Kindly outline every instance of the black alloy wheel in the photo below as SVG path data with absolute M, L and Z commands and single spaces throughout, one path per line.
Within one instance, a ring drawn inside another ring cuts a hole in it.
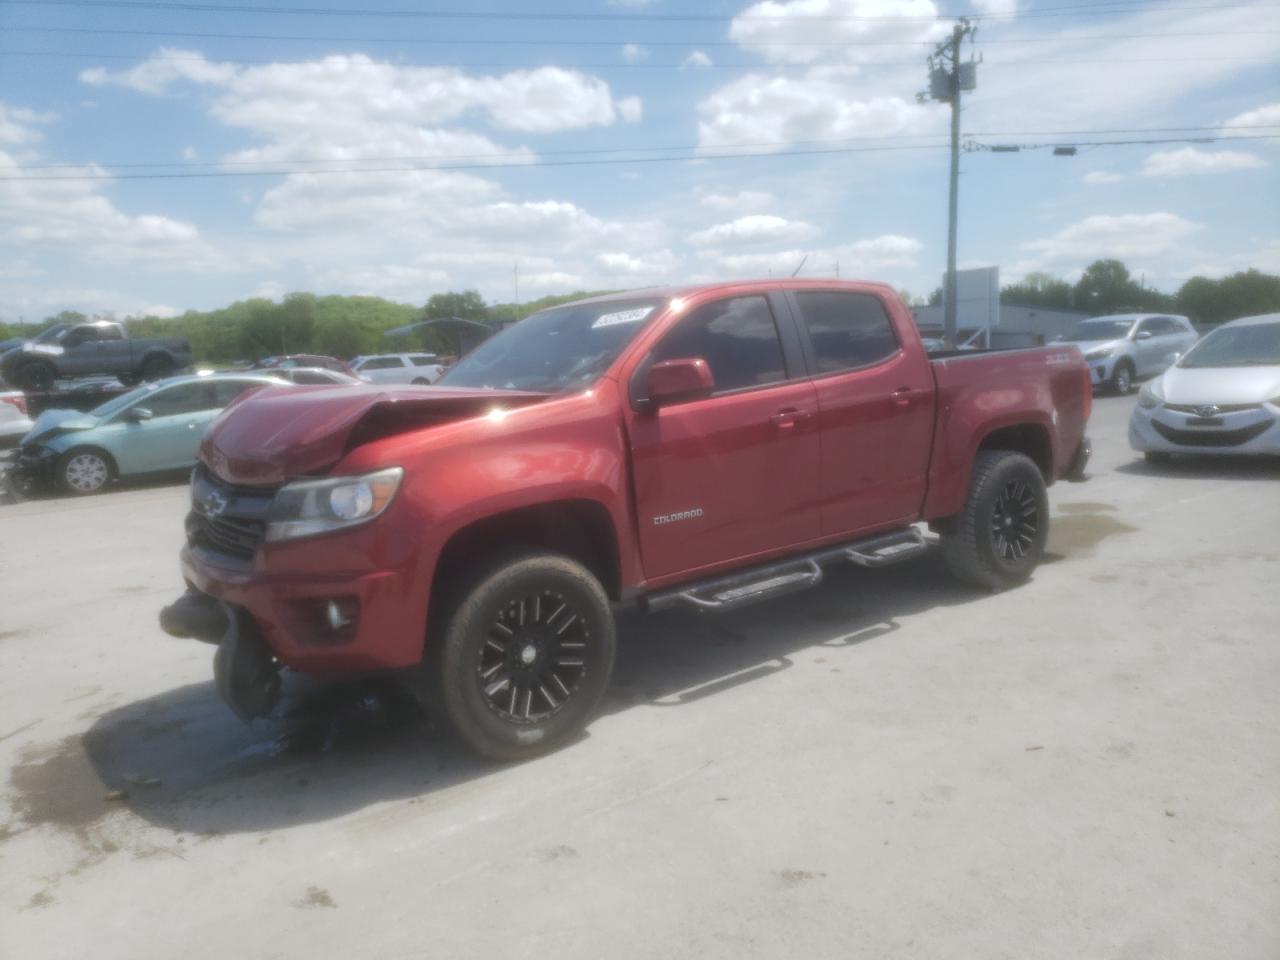
M 996 496 L 993 506 L 991 526 L 992 543 L 997 557 L 1008 563 L 1017 563 L 1027 556 L 1034 545 L 1039 531 L 1040 513 L 1036 498 L 1027 483 L 1014 477 L 1006 483 Z
M 526 759 L 550 751 L 578 734 L 590 719 L 607 686 L 615 657 L 616 631 L 608 596 L 597 577 L 580 562 L 555 552 L 507 551 L 455 577 L 428 641 L 428 705 L 439 709 L 448 725 L 467 745 L 484 756 L 505 761 Z
M 561 593 L 545 590 L 512 600 L 494 619 L 484 643 L 478 651 L 476 672 L 486 704 L 504 721 L 518 723 L 536 723 L 546 719 L 563 707 L 579 687 L 587 668 L 586 662 L 587 632 L 582 614 Z

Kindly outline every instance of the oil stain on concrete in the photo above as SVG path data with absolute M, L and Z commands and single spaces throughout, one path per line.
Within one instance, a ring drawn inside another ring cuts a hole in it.
M 1111 515 L 1117 509 L 1108 503 L 1065 503 L 1058 508 L 1060 515 L 1052 518 L 1046 553 L 1046 560 L 1074 559 L 1091 555 L 1101 542 L 1111 537 L 1138 532 L 1139 528 L 1124 522 Z

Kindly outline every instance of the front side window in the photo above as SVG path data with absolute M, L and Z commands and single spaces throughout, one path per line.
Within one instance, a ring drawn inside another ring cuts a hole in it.
M 237 397 L 248 390 L 260 387 L 265 385 L 259 381 L 247 380 L 212 380 L 213 397 L 203 409 L 220 409 L 228 405 Z
M 762 296 L 746 296 L 712 302 L 695 310 L 660 342 L 651 357 L 654 362 L 686 358 L 703 358 L 710 367 L 718 393 L 785 381 L 786 373 L 781 344 L 775 322 L 767 300 Z
M 814 350 L 816 373 L 823 374 L 867 366 L 886 360 L 898 351 L 899 345 L 889 317 L 879 298 L 869 294 L 839 292 L 805 291 L 796 294 L 802 318 Z

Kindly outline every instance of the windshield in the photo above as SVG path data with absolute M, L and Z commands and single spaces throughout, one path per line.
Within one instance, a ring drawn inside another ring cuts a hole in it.
M 147 383 L 117 397 L 90 411 L 90 415 L 101 418 L 106 418 L 111 416 L 143 397 L 157 390 L 161 383 Z
M 538 312 L 477 347 L 437 382 L 443 385 L 458 387 L 479 387 L 557 393 L 586 387 L 601 375 L 652 316 L 665 304 L 665 300 L 649 298 L 570 305 Z
M 59 324 L 48 328 L 37 335 L 33 338 L 33 343 L 47 343 L 59 340 L 64 333 L 71 329 L 70 325 L 64 324 Z
M 1185 355 L 1177 366 L 1186 368 L 1223 367 L 1261 365 L 1280 365 L 1280 322 L 1236 327 L 1221 328 L 1208 334 Z
M 1122 319 L 1100 318 L 1081 322 L 1074 331 L 1064 338 L 1065 342 L 1082 342 L 1111 340 L 1126 337 L 1134 323 L 1131 318 Z

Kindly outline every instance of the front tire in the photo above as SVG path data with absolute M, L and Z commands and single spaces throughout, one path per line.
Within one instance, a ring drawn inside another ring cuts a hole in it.
M 615 627 L 607 595 L 598 580 L 584 566 L 560 554 L 534 553 L 511 557 L 483 570 L 475 584 L 455 606 L 442 635 L 436 637 L 432 668 L 436 683 L 436 698 L 451 729 L 476 752 L 499 761 L 521 761 L 550 751 L 577 734 L 588 722 L 606 689 L 613 666 L 616 644 Z
M 1049 530 L 1049 507 L 1044 479 L 1035 463 L 1023 454 L 1007 451 L 983 451 L 976 458 L 969 492 L 964 507 L 943 539 L 943 555 L 952 574 L 963 581 L 992 590 L 1013 586 L 1027 581 L 1043 556 Z
M 1132 388 L 1134 372 L 1132 366 L 1128 361 L 1122 360 L 1117 363 L 1109 383 L 1109 389 L 1113 394 L 1121 396 L 1129 394 Z
M 101 492 L 109 483 L 114 475 L 114 465 L 109 456 L 103 451 L 87 447 L 79 447 L 68 451 L 59 458 L 56 467 L 56 476 L 59 488 L 67 493 L 78 496 L 86 496 Z
M 56 378 L 56 369 L 46 361 L 32 361 L 22 367 L 15 378 L 18 386 L 25 391 L 34 392 L 42 392 L 50 390 L 54 386 Z

